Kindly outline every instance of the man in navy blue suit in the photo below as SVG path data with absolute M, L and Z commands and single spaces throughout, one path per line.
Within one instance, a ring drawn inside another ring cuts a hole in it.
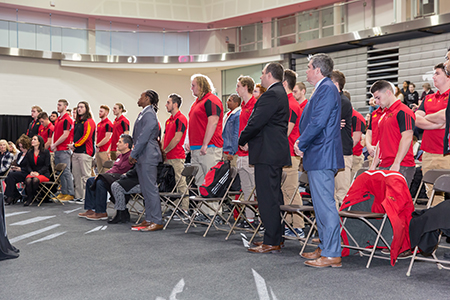
M 340 223 L 334 197 L 334 177 L 338 169 L 344 168 L 344 162 L 340 129 L 341 107 L 341 100 L 338 90 L 329 77 L 333 70 L 334 64 L 332 59 L 327 54 L 317 54 L 311 57 L 306 73 L 308 82 L 315 86 L 315 91 L 305 108 L 299 124 L 300 136 L 294 147 L 297 154 L 303 158 L 303 166 L 308 175 L 312 199 L 316 216 L 320 242 L 319 247 L 313 252 L 301 254 L 303 258 L 309 259 L 304 265 L 315 267 L 341 267 Z

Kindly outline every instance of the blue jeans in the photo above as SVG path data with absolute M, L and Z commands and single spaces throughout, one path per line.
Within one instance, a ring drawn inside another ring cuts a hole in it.
M 74 191 L 73 178 L 71 171 L 71 151 L 67 150 L 62 150 L 60 151 L 56 151 L 54 156 L 55 158 L 55 165 L 59 164 L 60 163 L 64 163 L 67 165 L 66 168 L 60 177 L 61 183 L 61 193 L 66 195 L 74 195 Z
M 310 187 L 312 200 L 316 217 L 320 241 L 319 248 L 322 250 L 321 255 L 327 257 L 341 257 L 341 251 L 340 226 L 339 215 L 336 206 L 336 202 L 334 198 L 334 178 L 336 171 L 334 170 L 312 170 L 307 171 Z
M 90 189 L 95 180 L 95 177 L 90 177 L 86 183 L 85 199 L 84 208 L 87 210 L 95 210 L 96 213 L 105 213 L 107 205 L 107 189 L 103 180 L 97 180 L 96 185 L 95 192 Z

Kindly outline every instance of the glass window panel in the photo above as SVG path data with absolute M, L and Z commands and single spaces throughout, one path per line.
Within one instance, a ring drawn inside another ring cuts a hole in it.
M 241 46 L 241 51 L 250 51 L 255 50 L 255 45 L 257 44 L 251 44 L 247 45 Z
M 66 28 L 62 28 L 62 52 L 77 53 L 84 54 L 88 53 L 88 35 L 87 30 L 74 29 Z
M 144 56 L 162 56 L 164 52 L 164 40 L 163 33 L 141 32 L 139 34 L 139 55 Z
M 329 26 L 334 24 L 334 9 L 332 8 L 329 8 L 322 10 L 322 27 L 324 27 Z
M 246 44 L 255 42 L 255 31 L 256 29 L 254 25 L 248 25 L 250 26 L 245 26 L 241 27 L 240 32 L 240 43 L 242 44 Z
M 188 49 L 188 40 L 187 33 L 165 33 L 164 40 L 165 45 L 163 54 L 166 55 L 172 56 L 183 55 L 189 54 Z
M 18 48 L 18 23 L 14 22 L 9 22 L 9 47 L 14 47 Z
M 306 31 L 319 28 L 319 12 L 315 11 L 316 12 L 308 12 L 300 13 L 298 16 L 299 28 L 299 32 Z
M 50 47 L 51 39 L 50 35 L 51 31 L 51 27 L 49 26 L 37 25 L 37 29 L 36 27 L 37 33 L 37 50 L 42 50 L 51 51 Z
M 137 33 L 131 32 L 111 32 L 111 53 L 114 55 L 137 55 L 138 47 L 138 38 Z
M 299 42 L 302 42 L 310 40 L 318 39 L 319 37 L 319 32 L 318 30 L 314 30 L 312 31 L 301 33 L 299 35 Z
M 277 20 L 277 24 L 278 34 L 277 36 L 281 36 L 290 34 L 295 33 L 296 22 L 296 18 L 294 17 L 290 17 L 286 18 Z
M 56 27 L 52 27 L 51 30 L 51 51 L 58 52 L 62 52 L 62 28 Z
M 18 23 L 18 48 L 27 49 L 36 49 L 36 26 L 32 24 L 28 24 Z
M 334 27 L 330 27 L 326 28 L 323 28 L 322 35 L 322 37 L 326 37 L 331 36 L 334 34 Z
M 256 25 L 257 29 L 257 41 L 262 41 L 263 39 L 263 24 L 261 23 L 259 23 Z
M 295 43 L 296 42 L 295 35 L 291 35 L 293 36 L 282 37 L 278 39 L 278 46 L 281 46 Z
M 110 32 L 97 30 L 96 33 L 96 54 L 101 55 L 109 55 L 111 50 L 110 47 Z
M 10 35 L 9 28 L 9 22 L 7 21 L 0 20 L 0 47 L 9 47 L 9 33 Z

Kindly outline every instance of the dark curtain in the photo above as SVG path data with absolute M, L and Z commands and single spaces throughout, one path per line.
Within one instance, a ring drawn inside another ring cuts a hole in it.
M 32 120 L 31 116 L 9 115 L 0 115 L 0 139 L 4 139 L 8 141 L 16 142 L 19 137 L 24 133 L 26 134 L 27 129 L 29 124 Z

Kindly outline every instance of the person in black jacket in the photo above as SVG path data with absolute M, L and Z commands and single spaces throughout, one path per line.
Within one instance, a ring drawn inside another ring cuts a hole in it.
M 20 151 L 18 154 L 17 161 L 13 162 L 14 166 L 11 167 L 11 170 L 5 180 L 6 186 L 5 194 L 8 198 L 4 201 L 6 205 L 15 204 L 21 196 L 16 186 L 17 184 L 25 181 L 26 177 L 29 173 L 28 171 L 26 155 L 31 146 L 31 141 L 29 137 L 24 134 L 17 140 L 16 144 Z
M 49 151 L 45 148 L 45 144 L 42 136 L 34 135 L 31 141 L 31 148 L 26 155 L 27 163 L 29 174 L 26 178 L 25 181 L 26 199 L 23 206 L 28 206 L 32 201 L 38 189 L 40 183 L 49 181 L 50 173 L 49 169 L 50 165 L 50 155 Z
M 268 90 L 257 100 L 247 125 L 240 135 L 239 144 L 243 150 L 247 150 L 248 143 L 249 163 L 254 165 L 256 189 L 260 215 L 265 227 L 264 239 L 262 243 L 254 243 L 258 246 L 247 250 L 254 253 L 279 252 L 282 240 L 283 228 L 280 215 L 280 205 L 284 204 L 281 188 L 282 167 L 291 165 L 291 158 L 288 139 L 289 105 L 287 94 L 282 84 L 284 69 L 280 63 L 268 63 L 262 71 L 261 84 Z

